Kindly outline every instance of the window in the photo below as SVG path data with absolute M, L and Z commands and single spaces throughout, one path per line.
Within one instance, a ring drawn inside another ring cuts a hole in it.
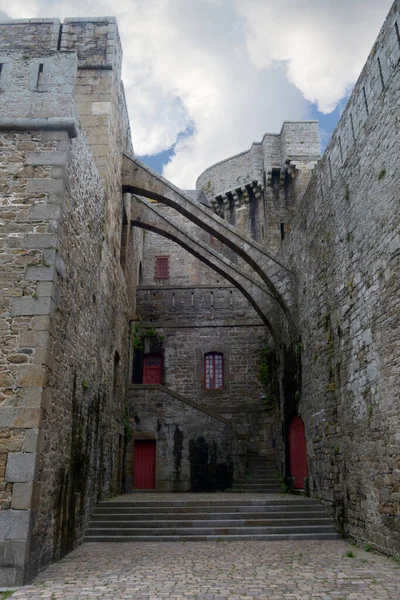
M 216 352 L 211 352 L 204 355 L 204 385 L 205 389 L 223 389 L 224 381 L 223 354 Z
M 155 271 L 155 278 L 158 279 L 165 279 L 169 278 L 169 256 L 156 256 Z

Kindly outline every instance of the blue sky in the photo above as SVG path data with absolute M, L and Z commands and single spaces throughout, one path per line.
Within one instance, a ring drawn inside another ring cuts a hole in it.
M 330 139 L 336 125 L 346 104 L 348 97 L 347 96 L 341 100 L 338 105 L 331 113 L 325 114 L 319 111 L 316 105 L 310 103 L 308 118 L 318 120 L 319 124 L 321 145 L 321 153 L 324 151 Z M 139 157 L 154 170 L 161 174 L 165 166 L 174 155 L 175 147 L 176 143 L 166 150 L 154 155 L 144 155 Z M 192 134 L 190 129 L 181 136 Z M 260 141 L 262 134 L 259 139 L 253 141 Z
M 349 92 L 359 75 L 392 2 L 386 0 L 95 0 L 0 0 L 0 10 L 13 18 L 117 16 L 123 50 L 123 75 L 135 153 L 177 185 L 185 189 L 193 189 L 198 175 L 211 164 L 247 149 L 265 133 L 279 133 L 284 121 L 317 118 L 320 122 L 322 142 L 324 146 L 336 123 Z

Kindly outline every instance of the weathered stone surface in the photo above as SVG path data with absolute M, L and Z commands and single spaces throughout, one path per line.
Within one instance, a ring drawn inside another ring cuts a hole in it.
M 43 297 L 28 297 L 24 298 L 14 298 L 12 302 L 11 309 L 11 316 L 43 315 L 47 315 L 51 314 L 54 309 L 54 303 L 51 298 Z
M 32 482 L 36 480 L 37 464 L 37 455 L 33 453 L 10 453 L 8 457 L 5 477 L 7 482 L 13 483 L 16 482 Z M 18 539 L 17 537 L 12 539 Z
M 13 488 L 11 506 L 11 510 L 29 510 L 32 508 L 37 508 L 40 501 L 40 484 L 34 483 L 14 483 Z
M 6 510 L 8 511 L 0 511 L 0 541 L 11 540 L 24 540 L 28 539 L 29 533 L 29 527 L 31 514 L 29 510 L 23 511 Z

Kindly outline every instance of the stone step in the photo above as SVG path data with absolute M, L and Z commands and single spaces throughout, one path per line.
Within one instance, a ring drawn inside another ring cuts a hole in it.
M 135 529 L 143 529 L 162 528 L 163 532 L 167 528 L 209 528 L 210 526 L 224 528 L 235 527 L 233 528 L 242 527 L 247 529 L 250 527 L 261 527 L 300 526 L 325 526 L 332 527 L 329 517 L 321 517 L 319 518 L 295 518 L 289 519 L 285 518 L 269 519 L 211 519 L 205 520 L 201 519 L 197 520 L 177 520 L 173 519 L 155 520 L 137 520 L 133 523 L 131 520 L 119 521 L 102 521 L 92 520 L 88 528 L 88 532 L 96 530 L 123 529 L 123 530 L 130 529 L 134 526 Z
M 321 504 L 302 504 L 298 505 L 292 501 L 290 504 L 265 504 L 258 506 L 251 506 L 244 504 L 241 506 L 229 506 L 223 507 L 219 506 L 199 507 L 163 507 L 151 508 L 141 507 L 137 508 L 132 506 L 111 508 L 106 506 L 96 508 L 93 513 L 93 517 L 102 516 L 107 517 L 111 515 L 119 516 L 130 515 L 128 516 L 143 515 L 150 519 L 153 515 L 172 514 L 196 514 L 200 513 L 209 515 L 216 514 L 233 514 L 242 515 L 247 513 L 266 514 L 274 514 L 279 513 L 292 514 L 314 512 L 318 511 L 326 514 Z
M 276 494 L 282 492 L 282 489 L 279 487 L 265 487 L 259 486 L 261 487 L 246 488 L 248 487 L 240 487 L 226 490 L 226 493 L 236 493 L 240 494 L 245 493 L 249 493 L 272 494 Z
M 178 535 L 118 536 L 100 536 L 92 535 L 84 537 L 84 542 L 89 543 L 108 542 L 112 543 L 131 542 L 194 542 L 205 541 L 209 542 L 242 541 L 269 541 L 292 540 L 331 540 L 340 539 L 340 535 L 336 533 L 293 533 L 271 534 L 264 534 L 258 535 L 254 534 L 234 535 Z
M 276 485 L 281 482 L 275 478 L 252 477 L 251 477 L 249 478 L 245 478 L 237 479 L 235 483 L 237 484 L 260 483 L 275 485 Z
M 225 519 L 232 520 L 266 519 L 271 520 L 283 519 L 288 520 L 297 519 L 316 519 L 327 518 L 325 513 L 322 509 L 319 511 L 295 511 L 287 512 L 283 511 L 271 512 L 235 512 L 191 513 L 184 514 L 184 520 L 199 520 L 199 514 L 201 514 L 201 520 L 209 521 Z M 176 520 L 181 513 L 172 512 L 174 513 L 159 513 L 149 514 L 145 513 L 95 514 L 92 517 L 92 522 L 131 521 L 155 521 Z
M 170 508 L 175 507 L 179 509 L 186 507 L 198 507 L 202 509 L 209 507 L 223 507 L 232 506 L 236 507 L 265 506 L 297 506 L 301 505 L 308 506 L 321 506 L 320 501 L 307 498 L 303 498 L 288 495 L 287 498 L 272 498 L 267 500 L 260 498 L 236 499 L 190 500 L 178 500 L 172 499 L 168 501 L 151 500 L 145 501 L 134 501 L 104 500 L 99 502 L 96 508 L 108 508 L 112 510 L 116 508 L 147 508 L 150 510 L 160 507 Z
M 198 535 L 214 535 L 218 536 L 233 535 L 242 536 L 240 535 L 282 534 L 291 534 L 298 533 L 302 534 L 311 533 L 336 533 L 335 528 L 331 525 L 312 525 L 260 526 L 249 526 L 243 527 L 237 526 L 215 527 L 170 527 L 170 526 L 151 531 L 151 535 L 156 537 L 166 535 L 181 535 L 185 536 Z M 87 535 L 100 536 L 104 537 L 108 535 L 118 537 L 129 536 L 140 537 L 149 535 L 149 528 L 141 528 L 131 527 L 129 528 L 115 527 L 106 528 L 94 527 L 89 530 Z
M 236 487 L 241 487 L 245 486 L 250 488 L 255 487 L 260 487 L 260 486 L 280 488 L 281 484 L 282 483 L 276 480 L 268 481 L 257 481 L 249 480 L 251 481 L 239 482 L 241 481 L 235 482 L 232 486 L 232 490 Z

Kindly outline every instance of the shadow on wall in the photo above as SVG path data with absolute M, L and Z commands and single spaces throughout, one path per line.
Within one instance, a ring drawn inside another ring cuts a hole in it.
M 233 464 L 229 457 L 227 463 L 217 463 L 217 445 L 215 441 L 211 443 L 211 449 L 203 437 L 198 437 L 197 440 L 189 440 L 189 456 L 191 475 L 191 491 L 197 492 L 204 491 L 222 491 L 232 487 L 233 477 Z

